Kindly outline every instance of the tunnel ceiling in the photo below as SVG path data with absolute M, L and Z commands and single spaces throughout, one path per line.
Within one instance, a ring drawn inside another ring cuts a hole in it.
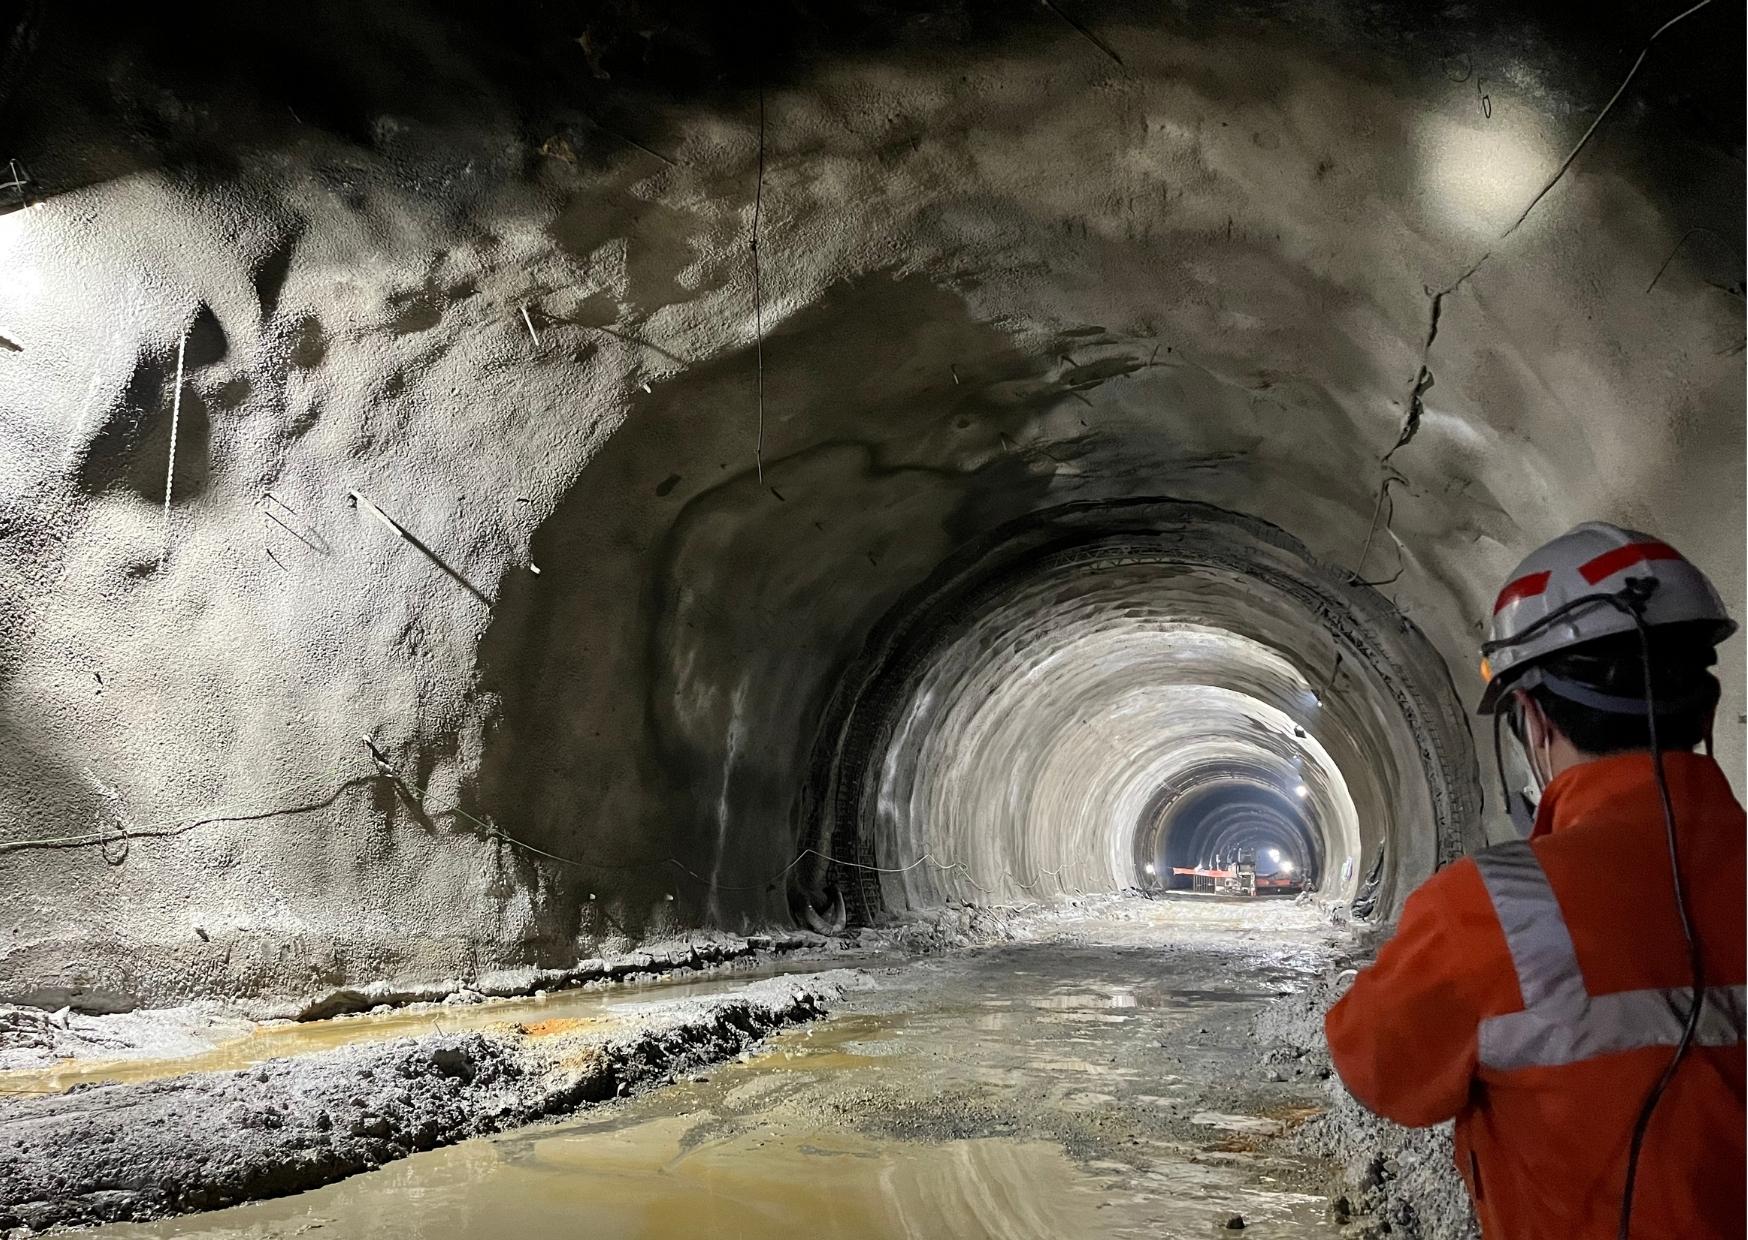
M 1741 63 L 1741 11 L 1714 4 L 1668 32 L 1571 168 L 1536 198 L 1621 81 L 1654 20 L 1623 4 L 1566 25 L 1557 7 L 1058 5 L 608 6 L 197 6 L 181 16 L 26 4 L 0 61 L 0 409 L 0 884 L 17 922 L 0 953 L 4 998 L 110 1007 L 183 998 L 303 995 L 366 979 L 477 977 L 705 923 L 733 928 L 964 898 L 1012 900 L 1130 884 L 1200 797 L 1305 778 L 1320 889 L 1345 897 L 1375 873 L 1388 898 L 1487 831 L 1462 706 L 1478 690 L 1471 660 L 1494 588 L 1527 547 L 1592 516 L 1655 529 L 1704 564 L 1739 608 L 1743 514 Z M 1720 752 L 1733 771 L 1742 755 L 1741 654 L 1726 647 Z

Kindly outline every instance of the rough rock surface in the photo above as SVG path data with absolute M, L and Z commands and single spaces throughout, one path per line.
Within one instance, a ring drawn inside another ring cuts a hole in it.
M 1403 1240 L 1472 1240 L 1479 1235 L 1465 1187 L 1454 1165 L 1450 1124 L 1412 1130 L 1382 1120 L 1361 1106 L 1342 1086 L 1332 1067 L 1322 1026 L 1324 1014 L 1341 992 L 1335 980 L 1350 963 L 1364 963 L 1353 946 L 1318 984 L 1275 1001 L 1256 1020 L 1256 1034 L 1266 1070 L 1278 1077 L 1327 1079 L 1328 1108 L 1295 1129 L 1289 1139 L 1294 1147 L 1332 1161 L 1344 1177 L 1333 1196 L 1336 1219 L 1350 1224 L 1356 1240 L 1399 1237 Z
M 441 1035 L 276 1061 L 238 1072 L 191 1075 L 143 1084 L 87 1087 L 57 1096 L 0 1102 L 0 1234 L 21 1235 L 51 1227 L 161 1217 L 301 1191 L 425 1150 L 667 1082 L 677 1074 L 740 1053 L 770 1031 L 819 1017 L 859 977 L 838 971 L 755 982 L 727 999 L 651 1004 L 630 1031 L 607 1036 L 523 1028 L 498 1034 Z
M 1428 637 L 1468 701 L 1477 631 L 1503 573 L 1534 543 L 1593 515 L 1651 527 L 1699 558 L 1742 605 L 1743 412 L 1740 218 L 1739 77 L 1705 107 L 1740 7 L 1715 4 L 1668 36 L 1588 149 L 1520 227 L 1513 224 L 1612 92 L 1645 18 L 1635 5 L 1563 26 L 1493 6 L 1110 4 L 1077 26 L 1049 5 L 787 5 L 764 27 L 721 5 L 370 6 L 335 1 L 290 7 L 214 4 L 168 24 L 150 7 L 29 4 L 0 64 L 0 129 L 27 182 L 0 198 L 0 999 L 95 1012 L 208 997 L 296 1003 L 375 982 L 399 989 L 570 964 L 704 923 L 744 931 L 790 915 L 783 882 L 814 811 L 803 790 L 827 701 L 881 618 L 967 540 L 1050 505 L 1165 495 L 1248 513 L 1296 536 L 1333 571 L 1359 570 Z M 1733 771 L 1742 758 L 1742 642 L 1726 653 L 1719 750 Z

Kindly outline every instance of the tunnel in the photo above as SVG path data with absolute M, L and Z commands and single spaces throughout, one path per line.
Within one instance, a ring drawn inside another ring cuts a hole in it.
M 837 899 L 855 919 L 946 900 L 1022 900 L 1148 886 L 1174 869 L 1206 866 L 1242 847 L 1282 850 L 1306 887 L 1352 902 L 1365 874 L 1370 908 L 1482 837 L 1472 738 L 1449 677 L 1424 636 L 1369 587 L 1323 568 L 1282 531 L 1210 506 L 1140 499 L 1053 508 L 1000 530 L 954 559 L 899 608 L 829 715 L 818 770 L 824 847 L 804 876 L 832 889 L 806 893 L 805 908 L 830 908 Z
M 1534 776 L 1478 712 L 1481 648 L 1501 585 L 1528 551 L 1586 519 L 1666 538 L 1707 572 L 1738 617 L 1744 597 L 1743 143 L 1740 6 L 1374 5 L 1341 0 L 667 3 L 190 5 L 180 14 L 27 1 L 0 12 L 0 1035 L 0 1120 L 13 1067 L 73 1078 L 99 1049 L 183 1045 L 283 1020 L 448 1037 L 461 1007 L 663 982 L 738 960 L 778 974 L 811 951 L 910 995 L 872 962 L 885 950 L 959 980 L 912 1013 L 941 1060 L 1169 1015 L 1133 1070 L 1289 1089 L 1323 1051 L 1257 1066 L 1196 1059 L 1197 1028 L 1229 1049 L 1258 1043 L 1237 1011 L 1301 990 L 1390 935 L 1411 892 L 1461 859 L 1518 837 L 1503 796 Z M 954 1156 L 889 1166 L 927 1198 L 946 1168 L 1023 1155 L 975 1140 L 1037 1128 L 1077 1158 L 1091 1084 L 1047 1124 L 969 1101 L 935 1120 Z M 877 1002 L 841 979 L 697 1034 L 728 1058 L 786 1022 Z M 1721 646 L 1712 752 L 1739 791 L 1748 711 L 1741 642 Z M 707 1089 L 703 1057 L 554 1092 L 618 1105 L 661 1080 Z M 160 1218 L 194 1197 L 136 1203 L 0 1212 L 0 1224 Z M 1202 889 L 1241 862 L 1268 883 L 1250 903 Z M 988 1174 L 1043 1186 L 1086 1174 L 1085 1159 Z M 401 1153 L 493 1130 L 410 1126 Z M 916 1105 L 946 1109 L 956 1083 L 918 1077 Z M 978 1082 L 1038 1069 L 995 1059 L 963 1067 Z M 1210 1153 L 1249 1156 L 1257 1120 Z M 368 1109 L 347 1141 L 402 1121 Z M 333 1163 L 378 1166 L 387 1145 Z
M 1205 781 L 1165 801 L 1150 825 L 1153 831 L 1142 870 L 1145 876 L 1161 878 L 1168 889 L 1193 889 L 1193 880 L 1182 871 L 1214 868 L 1248 851 L 1261 873 L 1284 876 L 1307 889 L 1319 890 L 1326 871 L 1326 850 L 1298 790 L 1308 786 L 1299 783 L 1286 789 L 1258 781 L 1251 772 L 1217 768 L 1220 773 L 1206 775 Z M 1344 882 L 1355 874 L 1355 860 L 1346 854 L 1338 865 Z

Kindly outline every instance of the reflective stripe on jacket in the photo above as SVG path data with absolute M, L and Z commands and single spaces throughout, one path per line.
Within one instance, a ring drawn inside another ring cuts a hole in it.
M 1665 829 L 1648 753 L 1611 757 L 1569 769 L 1547 788 L 1531 841 L 1510 843 L 1448 866 L 1409 896 L 1396 933 L 1325 1020 L 1335 1067 L 1354 1097 L 1385 1118 L 1417 1127 L 1455 1118 L 1458 1167 L 1468 1184 L 1487 1240 L 1615 1237 L 1631 1129 L 1645 1096 L 1668 1062 L 1690 1009 L 1692 976 L 1673 896 Z M 1656 1109 L 1640 1160 L 1632 1232 L 1634 1236 L 1744 1236 L 1744 815 L 1721 770 L 1708 758 L 1682 752 L 1665 757 L 1692 920 L 1703 949 L 1706 987 L 1693 1048 Z

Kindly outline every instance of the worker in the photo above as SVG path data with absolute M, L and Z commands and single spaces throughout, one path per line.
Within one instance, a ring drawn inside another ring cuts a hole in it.
M 1539 798 L 1530 835 L 1447 865 L 1407 898 L 1396 932 L 1325 1018 L 1334 1067 L 1356 1100 L 1385 1119 L 1417 1128 L 1455 1119 L 1455 1155 L 1486 1240 L 1570 1240 L 1593 1237 L 1744 1236 L 1744 812 L 1709 749 L 1718 692 L 1715 647 L 1736 629 L 1709 579 L 1665 541 L 1610 525 L 1589 522 L 1541 547 L 1521 564 L 1498 595 L 1482 667 L 1481 713 L 1506 719 L 1522 748 Z

